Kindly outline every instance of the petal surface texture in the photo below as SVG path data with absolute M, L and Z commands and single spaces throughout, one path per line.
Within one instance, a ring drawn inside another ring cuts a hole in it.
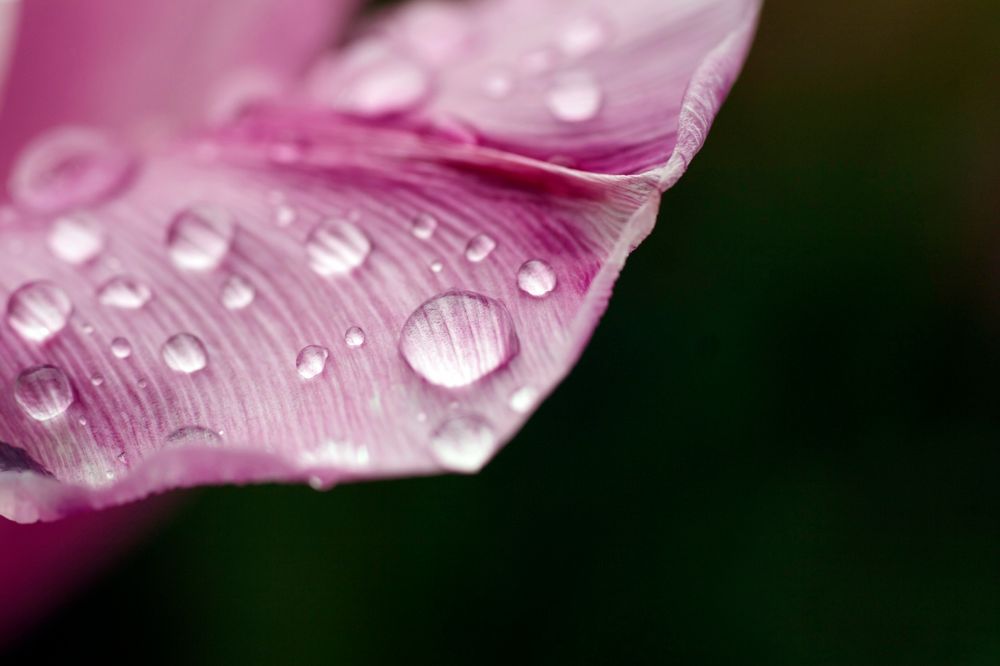
M 482 2 L 456 16 L 439 4 L 420 25 L 453 25 L 456 45 L 436 38 L 413 70 L 414 57 L 397 58 L 412 13 L 394 13 L 365 33 L 339 61 L 318 65 L 300 99 L 246 110 L 236 120 L 192 140 L 135 155 L 114 139 L 51 134 L 28 148 L 19 204 L 0 211 L 0 299 L 6 303 L 0 346 L 0 514 L 25 523 L 118 504 L 169 489 L 211 483 L 303 480 L 320 489 L 343 481 L 443 472 L 476 472 L 492 457 L 574 365 L 597 324 L 626 256 L 653 228 L 660 192 L 674 182 L 697 150 L 745 55 L 758 4 L 723 0 L 667 3 L 625 0 L 601 17 L 607 34 L 580 29 L 572 38 L 529 30 L 530 6 L 517 2 Z M 561 117 L 524 99 L 509 106 L 475 107 L 461 88 L 462 70 L 501 61 L 500 54 L 456 60 L 454 48 L 501 48 L 505 58 L 550 41 L 581 63 L 606 48 L 590 72 L 566 85 Z M 533 3 L 542 16 L 572 16 L 569 2 Z M 493 34 L 488 40 L 463 35 L 487 24 Z M 512 45 L 501 46 L 501 35 L 523 33 Z M 602 87 L 597 103 L 581 83 Z M 342 86 L 319 94 L 334 79 Z
M 215 99 L 244 80 L 265 81 L 276 85 L 297 74 L 326 44 L 356 2 L 320 0 L 172 0 L 168 2 L 125 0 L 6 0 L 0 3 L 0 156 L 0 177 L 5 173 L 14 154 L 36 133 L 61 123 L 87 123 L 156 135 L 205 117 Z M 3 76 L 5 38 L 11 41 L 6 82 Z

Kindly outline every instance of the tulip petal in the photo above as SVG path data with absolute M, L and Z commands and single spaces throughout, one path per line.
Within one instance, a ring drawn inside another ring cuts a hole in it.
M 25 141 L 40 131 L 65 122 L 95 124 L 152 134 L 203 118 L 217 94 L 223 94 L 233 76 L 246 81 L 251 71 L 281 83 L 294 75 L 327 44 L 331 34 L 354 5 L 354 0 L 171 0 L 166 2 L 126 0 L 18 0 L 0 2 L 0 69 L 2 73 L 5 33 L 14 39 L 14 47 L 6 84 L 0 91 L 0 178 Z
M 661 173 L 664 189 L 675 181 L 704 140 L 707 129 L 740 69 L 751 40 L 760 6 L 759 0 L 618 0 L 614 2 L 566 0 L 483 0 L 468 3 L 410 2 L 374 23 L 349 49 L 349 57 L 335 55 L 314 70 L 309 87 L 313 99 L 341 111 L 345 81 L 364 72 L 375 52 L 381 60 L 421 67 L 427 95 L 413 95 L 411 108 L 385 107 L 397 113 L 393 123 L 460 136 L 483 145 L 583 170 L 613 174 L 630 174 L 671 165 Z M 407 77 L 415 91 L 416 73 Z

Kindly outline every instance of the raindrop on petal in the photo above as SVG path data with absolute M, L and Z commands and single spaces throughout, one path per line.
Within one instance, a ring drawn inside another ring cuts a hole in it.
M 517 275 L 518 286 L 523 292 L 537 298 L 545 297 L 555 288 L 557 281 L 555 273 L 549 264 L 541 260 L 535 259 L 525 262 L 519 269 Z
M 221 436 L 217 432 L 201 426 L 196 426 L 191 425 L 181 427 L 173 431 L 167 437 L 167 442 L 174 445 L 179 444 L 185 445 L 196 444 L 218 445 L 221 441 Z
M 174 215 L 170 222 L 167 233 L 167 242 L 169 254 L 174 264 L 180 268 L 188 270 L 203 271 L 214 269 L 220 264 L 230 250 L 235 233 L 236 223 L 229 211 L 218 206 L 207 204 L 201 204 L 182 209 Z
M 78 213 L 59 217 L 54 222 L 48 236 L 48 246 L 56 256 L 66 262 L 74 265 L 88 262 L 96 258 L 103 249 L 105 244 L 105 236 L 97 224 L 96 220 L 89 215 Z
M 21 373 L 15 382 L 14 395 L 16 401 L 25 413 L 35 420 L 46 421 L 61 415 L 73 402 L 73 389 L 68 379 L 61 369 L 50 365 L 44 365 L 31 368 Z
M 147 285 L 133 278 L 126 276 L 117 276 L 110 279 L 101 286 L 98 291 L 98 301 L 103 305 L 123 309 L 139 309 L 149 302 L 152 296 L 152 291 Z
M 594 119 L 600 110 L 603 100 L 603 95 L 596 82 L 590 75 L 582 72 L 572 72 L 561 76 L 547 93 L 546 102 L 550 112 L 555 118 L 564 122 L 582 122 Z
M 7 322 L 24 340 L 35 342 L 41 342 L 47 340 L 64 329 L 73 310 L 72 304 L 65 292 L 59 286 L 47 281 L 38 281 L 25 284 L 12 293 L 8 300 L 6 315 Z
M 223 285 L 220 297 L 222 303 L 227 309 L 234 310 L 239 310 L 248 307 L 254 300 L 256 295 L 256 291 L 253 285 L 245 278 L 239 275 L 232 275 L 227 279 Z
M 306 251 L 310 266 L 317 273 L 323 276 L 345 275 L 363 264 L 371 252 L 371 243 L 365 234 L 353 224 L 345 220 L 332 219 L 319 224 L 310 234 L 306 241 Z
M 508 363 L 518 352 L 518 339 L 510 314 L 501 302 L 471 291 L 449 291 L 434 297 L 424 303 L 413 312 L 403 326 L 399 342 L 400 353 L 413 370 L 431 384 L 451 388 L 465 386 L 483 378 Z
M 417 238 L 423 240 L 428 240 L 433 236 L 438 224 L 436 218 L 432 215 L 428 213 L 421 213 L 415 217 L 412 223 L 411 230 L 412 234 Z
M 582 16 L 570 22 L 559 38 L 559 46 L 566 55 L 572 57 L 581 57 L 597 51 L 604 46 L 608 39 L 608 27 L 606 23 L 595 16 Z
M 528 413 L 536 404 L 539 397 L 539 393 L 538 389 L 532 386 L 526 386 L 517 390 L 510 396 L 509 405 L 513 410 L 519 413 Z
M 465 256 L 467 260 L 473 263 L 478 263 L 486 259 L 492 253 L 496 246 L 496 241 L 488 235 L 484 234 L 478 234 L 469 241 L 465 250 Z
M 360 327 L 354 326 L 348 329 L 345 334 L 345 342 L 349 347 L 354 348 L 362 346 L 365 342 L 365 333 Z
M 445 420 L 431 435 L 432 452 L 439 463 L 447 469 L 458 472 L 469 473 L 477 471 L 486 463 L 496 448 L 497 442 L 496 436 L 488 421 L 477 415 L 462 415 Z
M 190 374 L 204 369 L 208 363 L 207 352 L 201 340 L 193 334 L 187 333 L 179 333 L 169 338 L 164 344 L 161 350 L 161 354 L 164 361 L 169 368 L 177 372 Z
M 62 127 L 47 132 L 31 142 L 21 155 L 12 170 L 9 182 L 10 196 L 20 205 L 43 213 L 53 213 L 96 203 L 110 196 L 126 182 L 134 165 L 131 155 L 109 136 L 97 130 L 80 127 Z
M 296 368 L 299 375 L 304 379 L 311 379 L 322 373 L 325 367 L 329 353 L 325 347 L 314 345 L 310 345 L 303 348 L 298 354 L 296 360 Z
M 131 345 L 127 339 L 123 337 L 115 337 L 111 342 L 111 351 L 114 356 L 119 359 L 125 359 L 131 356 L 132 352 L 132 348 Z

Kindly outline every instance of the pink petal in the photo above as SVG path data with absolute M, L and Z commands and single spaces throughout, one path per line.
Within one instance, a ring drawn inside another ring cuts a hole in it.
M 355 4 L 354 0 L 85 0 L 0 1 L 0 145 L 0 179 L 4 177 L 14 154 L 39 131 L 66 122 L 112 126 L 150 135 L 204 116 L 213 102 L 216 89 L 231 77 L 252 72 L 281 81 L 296 73 L 328 41 L 331 33 Z M 13 37 L 15 43 L 5 86 L 3 76 L 5 34 Z
M 0 513 L 20 522 L 54 518 L 87 508 L 114 505 L 171 488 L 201 484 L 274 480 L 307 480 L 320 487 L 351 479 L 476 470 L 519 428 L 540 399 L 569 371 L 596 325 L 624 257 L 652 227 L 658 195 L 655 179 L 573 175 L 485 151 L 284 113 L 248 118 L 213 142 L 146 161 L 123 194 L 88 208 L 85 221 L 101 249 L 86 262 L 69 261 L 52 251 L 65 228 L 43 218 L 13 214 L 0 238 L 0 295 L 8 304 L 0 338 L 0 441 L 7 442 L 7 472 L 0 472 Z M 298 150 L 294 158 L 286 152 L 291 135 Z
M 491 147 L 587 171 L 607 173 L 637 173 L 671 164 L 660 174 L 665 186 L 673 183 L 700 146 L 719 105 L 737 75 L 750 44 L 760 5 L 759 0 L 619 0 L 612 2 L 565 0 L 482 0 L 466 3 L 431 1 L 409 3 L 376 23 L 350 48 L 353 54 L 377 50 L 412 69 L 420 67 L 431 94 L 413 99 L 406 117 L 395 121 L 401 126 L 428 128 Z M 315 101 L 329 104 L 331 96 L 343 95 L 345 77 L 363 74 L 350 57 L 333 56 L 314 72 L 309 88 Z

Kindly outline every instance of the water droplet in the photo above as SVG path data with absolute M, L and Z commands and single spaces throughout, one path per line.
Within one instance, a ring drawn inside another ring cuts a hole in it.
M 546 102 L 551 113 L 556 119 L 566 122 L 582 122 L 591 120 L 596 117 L 602 105 L 603 97 L 601 90 L 591 76 L 582 72 L 572 72 L 562 75 L 547 93 Z
M 80 213 L 59 217 L 54 222 L 48 236 L 48 245 L 52 252 L 60 259 L 74 265 L 86 263 L 94 259 L 103 250 L 105 243 L 105 237 L 93 216 Z
M 219 265 L 228 253 L 233 241 L 236 227 L 235 218 L 225 209 L 211 204 L 201 204 L 180 210 L 172 218 L 167 231 L 167 243 L 170 256 L 175 265 L 186 270 L 204 271 L 213 269 Z
M 511 317 L 505 306 L 497 300 L 469 291 L 449 291 L 434 297 L 419 306 L 409 317 L 402 329 L 399 342 L 400 353 L 413 370 L 431 384 L 452 388 L 468 385 L 488 375 L 506 364 L 518 351 L 518 339 Z
M 119 359 L 125 359 L 131 356 L 132 352 L 132 347 L 128 340 L 122 337 L 115 337 L 111 342 L 111 351 L 114 356 Z
M 519 413 L 526 413 L 532 409 L 537 403 L 539 395 L 538 389 L 532 386 L 526 386 L 517 390 L 510 396 L 509 403 L 510 408 Z
M 323 372 L 330 352 L 324 347 L 315 345 L 310 345 L 303 348 L 298 354 L 296 360 L 296 368 L 299 375 L 304 379 L 311 379 Z
M 207 352 L 201 340 L 193 334 L 187 333 L 180 333 L 171 337 L 166 341 L 161 349 L 161 354 L 164 361 L 169 368 L 177 372 L 190 374 L 204 369 L 208 363 Z
M 151 289 L 145 284 L 133 278 L 126 276 L 117 276 L 110 279 L 99 288 L 97 296 L 100 303 L 105 306 L 123 309 L 139 309 L 149 302 L 152 296 Z
M 431 271 L 435 273 L 441 273 L 444 267 L 443 264 L 440 260 L 433 260 L 429 266 Z
M 223 285 L 220 297 L 222 303 L 227 309 L 234 310 L 239 310 L 248 307 L 254 300 L 256 295 L 256 291 L 253 285 L 245 278 L 239 275 L 232 275 L 227 279 Z
M 471 239 L 468 243 L 465 250 L 465 256 L 467 260 L 474 263 L 478 263 L 486 259 L 492 253 L 496 246 L 496 241 L 488 235 L 484 234 L 478 234 Z
M 380 44 L 362 44 L 350 52 L 342 60 L 346 65 L 347 74 L 338 82 L 330 81 L 319 94 L 336 110 L 347 113 L 371 117 L 379 117 L 407 112 L 422 103 L 430 91 L 430 80 L 427 71 L 415 61 L 397 54 Z
M 486 95 L 496 99 L 501 99 L 508 96 L 513 89 L 514 83 L 510 75 L 505 72 L 494 72 L 486 76 L 483 82 L 483 90 Z
M 16 380 L 14 394 L 16 401 L 25 413 L 35 420 L 42 421 L 49 420 L 63 414 L 73 401 L 73 390 L 67 376 L 58 368 L 48 364 L 31 368 L 21 373 Z
M 47 132 L 30 143 L 13 168 L 9 182 L 9 191 L 15 202 L 22 206 L 45 213 L 54 213 L 95 203 L 110 196 L 125 183 L 133 167 L 132 157 L 122 146 L 100 131 L 79 127 L 62 127 Z
M 442 466 L 452 471 L 468 473 L 478 471 L 488 460 L 497 445 L 495 433 L 487 421 L 476 415 L 461 415 L 447 420 L 432 433 L 431 440 L 433 453 Z
M 16 472 L 20 473 L 31 472 L 51 477 L 51 473 L 31 457 L 24 449 L 12 446 L 4 442 L 0 441 L 0 472 Z
M 168 443 L 185 445 L 194 444 L 206 444 L 212 446 L 218 445 L 221 441 L 221 437 L 217 432 L 201 426 L 190 425 L 181 427 L 170 433 L 166 438 Z
M 523 292 L 537 298 L 545 297 L 555 288 L 557 281 L 555 273 L 549 264 L 541 260 L 535 259 L 525 262 L 519 269 L 517 275 L 518 286 Z
M 146 389 L 148 386 L 148 381 L 144 378 L 140 378 L 136 383 L 137 387 L 140 389 Z
M 365 333 L 360 327 L 354 326 L 348 329 L 345 334 L 345 342 L 349 347 L 354 348 L 361 347 L 365 342 Z
M 100 373 L 95 373 L 90 376 L 90 381 L 93 386 L 98 387 L 104 384 L 104 378 Z
M 88 420 L 84 417 L 80 417 L 78 420 L 78 424 L 85 427 L 88 423 Z
M 579 57 L 587 55 L 596 51 L 603 47 L 608 40 L 609 32 L 607 24 L 596 16 L 584 16 L 571 21 L 559 38 L 559 46 L 566 55 L 572 57 Z
M 371 252 L 371 244 L 365 233 L 346 220 L 332 219 L 319 224 L 309 235 L 306 242 L 306 251 L 311 268 L 317 273 L 323 276 L 345 275 L 363 264 Z
M 275 209 L 275 220 L 278 226 L 283 227 L 287 227 L 294 223 L 297 217 L 295 209 L 290 206 L 282 204 Z
M 436 218 L 432 215 L 428 213 L 421 213 L 415 217 L 412 223 L 411 230 L 412 234 L 417 238 L 423 240 L 429 240 L 433 235 L 438 225 Z
M 540 48 L 524 55 L 521 59 L 521 66 L 523 70 L 531 74 L 540 74 L 551 70 L 555 64 L 555 54 L 549 48 Z
M 16 290 L 9 297 L 6 313 L 6 321 L 23 339 L 35 342 L 45 341 L 57 334 L 65 327 L 73 310 L 73 306 L 65 292 L 59 286 L 47 281 L 29 282 Z
M 87 322 L 83 322 L 79 324 L 80 331 L 84 334 L 89 336 L 93 334 L 96 328 L 91 324 Z

